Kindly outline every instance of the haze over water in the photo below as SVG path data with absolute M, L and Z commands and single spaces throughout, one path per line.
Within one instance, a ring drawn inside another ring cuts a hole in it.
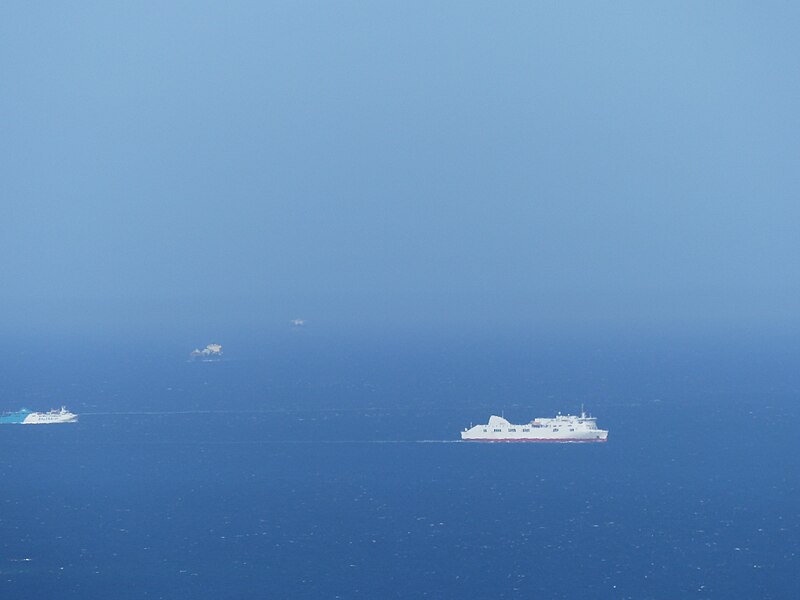
M 3 326 L 16 331 L 128 333 L 180 328 L 203 339 L 224 327 L 261 328 L 300 318 L 326 325 L 388 324 L 402 328 L 445 322 L 471 329 L 485 323 L 561 329 L 607 324 L 618 327 L 797 326 L 797 103 L 798 9 L 788 4 L 720 7 L 681 3 L 654 5 L 419 3 L 191 3 L 65 6 L 7 2 L 2 9 L 3 139 L 3 237 L 10 251 L 3 258 Z
M 2 240 L 0 411 L 66 406 L 81 416 L 78 425 L 0 428 L 0 598 L 323 598 L 428 597 L 791 598 L 798 587 L 798 342 L 798 71 L 800 12 L 792 5 L 480 3 L 143 3 L 131 6 L 6 2 L 0 8 L 0 111 L 0 233 Z M 460 429 L 502 412 L 513 422 L 578 410 L 583 402 L 610 434 L 606 445 L 474 445 L 458 442 Z M 222 343 L 223 361 L 188 362 L 190 350 Z

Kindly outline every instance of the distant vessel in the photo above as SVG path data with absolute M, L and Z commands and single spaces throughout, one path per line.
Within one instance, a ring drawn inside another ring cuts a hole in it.
M 70 423 L 77 422 L 78 416 L 62 406 L 60 410 L 52 410 L 48 412 L 32 412 L 26 408 L 19 411 L 0 415 L 0 424 L 39 424 Z
M 203 350 L 195 349 L 190 354 L 191 359 L 197 359 L 207 361 L 215 360 L 220 358 L 222 354 L 222 346 L 219 344 L 208 344 Z
M 607 442 L 608 431 L 597 428 L 596 418 L 588 416 L 582 409 L 580 416 L 566 415 L 558 415 L 553 418 L 538 418 L 526 424 L 518 425 L 512 424 L 503 417 L 491 416 L 487 424 L 474 426 L 461 432 L 461 439 L 467 441 L 512 442 Z

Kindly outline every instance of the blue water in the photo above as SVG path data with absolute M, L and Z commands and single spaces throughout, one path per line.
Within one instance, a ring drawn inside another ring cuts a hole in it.
M 659 339 L 638 342 L 606 340 L 560 342 L 423 336 L 398 341 L 321 339 L 306 334 L 271 344 L 227 349 L 225 361 L 187 364 L 182 347 L 132 348 L 115 341 L 85 345 L 76 355 L 55 357 L 35 344 L 5 359 L 0 409 L 48 409 L 64 403 L 82 417 L 77 425 L 0 428 L 0 598 L 587 598 L 793 598 L 800 587 L 800 491 L 798 344 L 787 340 Z M 606 445 L 469 444 L 456 441 L 459 429 L 501 410 L 513 421 L 578 409 L 583 401 L 611 432 Z

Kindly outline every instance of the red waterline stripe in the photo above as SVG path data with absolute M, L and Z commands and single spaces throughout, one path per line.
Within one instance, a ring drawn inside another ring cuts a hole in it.
M 607 439 L 586 439 L 576 438 L 554 439 L 532 438 L 504 438 L 498 439 L 476 438 L 462 438 L 462 441 L 491 442 L 516 442 L 539 443 L 562 443 L 567 442 L 590 443 L 603 443 L 607 442 Z

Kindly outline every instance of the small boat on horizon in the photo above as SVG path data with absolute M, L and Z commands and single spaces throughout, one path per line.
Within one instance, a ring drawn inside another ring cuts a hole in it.
M 207 345 L 203 350 L 197 349 L 197 348 L 190 353 L 190 359 L 198 359 L 204 361 L 209 361 L 218 360 L 222 355 L 222 345 L 213 343 Z

